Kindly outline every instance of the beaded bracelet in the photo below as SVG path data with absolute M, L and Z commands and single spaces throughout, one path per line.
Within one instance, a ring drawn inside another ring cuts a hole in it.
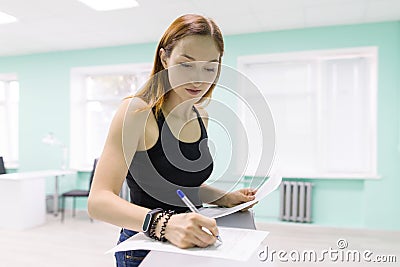
M 155 232 L 156 230 L 157 225 L 158 223 L 164 215 L 164 212 L 163 212 L 159 214 L 158 214 L 157 218 L 153 221 L 150 229 L 149 236 L 149 237 L 158 241 L 160 241 L 158 237 L 157 237 Z
M 169 211 L 165 211 L 158 216 L 153 222 L 151 226 L 150 232 L 149 236 L 151 236 L 149 237 L 158 241 L 166 242 L 167 240 L 165 237 L 165 232 L 167 224 L 170 218 L 175 212 L 170 210 Z M 156 232 L 156 228 L 158 223 L 165 215 L 165 219 L 162 226 L 161 225 L 160 237 L 157 237 Z
M 168 222 L 171 217 L 171 216 L 175 214 L 175 212 L 171 210 L 169 210 L 163 213 L 164 215 L 165 213 L 165 221 L 164 221 L 162 226 L 161 228 L 160 235 L 160 239 L 162 242 L 166 242 L 168 240 L 165 237 L 166 225 L 167 227 Z

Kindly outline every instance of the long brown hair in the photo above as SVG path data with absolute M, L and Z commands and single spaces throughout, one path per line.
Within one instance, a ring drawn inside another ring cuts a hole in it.
M 161 61 L 160 50 L 162 48 L 164 49 L 167 57 L 169 57 L 173 49 L 178 41 L 187 36 L 197 35 L 208 36 L 212 37 L 220 53 L 217 75 L 215 80 L 206 93 L 197 103 L 201 103 L 210 98 L 215 87 L 221 71 L 221 60 L 224 50 L 224 43 L 221 31 L 213 20 L 197 14 L 188 14 L 179 17 L 169 26 L 163 35 L 157 47 L 153 66 L 150 79 L 148 81 L 139 92 L 134 96 L 139 97 L 148 103 L 150 108 L 151 107 L 155 106 L 155 115 L 158 116 L 162 106 L 168 95 L 168 91 L 170 84 L 164 67 Z

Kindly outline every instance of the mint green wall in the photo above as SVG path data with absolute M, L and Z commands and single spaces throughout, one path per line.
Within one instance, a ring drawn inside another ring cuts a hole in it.
M 226 52 L 223 63 L 236 67 L 237 56 L 245 55 L 295 51 L 303 50 L 341 48 L 364 46 L 379 46 L 378 136 L 378 172 L 383 177 L 379 180 L 341 180 L 337 179 L 323 180 L 314 180 L 313 223 L 321 225 L 400 230 L 400 195 L 397 191 L 400 187 L 399 123 L 400 117 L 399 107 L 400 67 L 400 22 L 381 23 L 304 29 L 226 36 Z M 153 61 L 156 43 L 114 47 L 7 57 L 0 57 L 0 73 L 17 72 L 20 83 L 20 170 L 35 170 L 58 167 L 61 160 L 61 154 L 57 149 L 43 145 L 40 139 L 51 129 L 63 142 L 69 140 L 69 81 L 71 68 L 81 66 L 118 64 Z M 259 220 L 277 220 L 279 209 L 279 193 L 275 192 L 255 208 Z M 62 191 L 76 186 L 86 188 L 88 173 L 80 173 L 76 179 L 71 178 L 62 182 Z M 49 191 L 51 188 L 51 181 L 49 181 Z

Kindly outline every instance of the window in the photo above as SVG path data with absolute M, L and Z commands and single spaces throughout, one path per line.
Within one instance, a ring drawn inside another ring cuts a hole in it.
M 149 76 L 151 67 L 151 64 L 140 64 L 138 65 L 124 65 L 99 67 L 77 68 L 73 69 L 71 73 L 71 145 L 70 162 L 71 168 L 82 170 L 87 170 L 91 169 L 93 159 L 99 157 L 103 148 L 111 121 L 115 113 L 123 98 L 133 94 L 142 86 Z
M 19 83 L 16 78 L 16 75 L 6 74 L 0 74 L 0 146 L 0 155 L 4 157 L 6 168 L 18 168 L 18 127 L 19 119 L 18 114 L 19 92 Z
M 362 48 L 301 52 L 243 57 L 239 59 L 239 70 L 248 76 L 260 89 L 270 105 L 276 126 L 276 156 L 273 168 L 279 169 L 285 177 L 323 178 L 327 177 L 338 178 L 352 178 L 377 177 L 376 162 L 376 136 L 377 70 L 377 49 L 373 47 Z

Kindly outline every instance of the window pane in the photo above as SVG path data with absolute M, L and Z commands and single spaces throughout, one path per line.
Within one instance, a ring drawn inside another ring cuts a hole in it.
M 331 60 L 326 62 L 326 85 L 324 97 L 326 117 L 324 130 L 326 138 L 324 141 L 326 155 L 326 167 L 328 172 L 364 172 L 370 169 L 371 164 L 370 160 L 371 142 L 367 142 L 370 131 L 368 125 L 368 119 L 372 117 L 371 110 L 368 106 L 370 102 L 370 89 L 365 81 L 368 76 L 365 59 L 339 59 L 337 60 Z
M 246 74 L 262 91 L 269 95 L 278 94 L 299 94 L 310 93 L 311 90 L 309 77 L 311 73 L 310 74 L 311 62 L 295 62 L 291 63 L 281 62 L 276 63 L 262 64 L 249 65 Z
M 102 100 L 121 99 L 132 94 L 136 91 L 138 84 L 138 79 L 136 75 L 100 75 L 98 76 L 91 76 L 87 77 L 86 81 L 87 87 L 87 99 L 92 100 L 98 99 L 99 100 L 104 99 Z
M 336 177 L 345 177 L 376 176 L 376 87 L 373 83 L 375 79 L 377 52 L 375 48 L 345 50 L 337 51 L 333 50 L 292 53 L 277 55 L 244 58 L 243 70 L 246 75 L 255 82 L 265 95 L 271 107 L 276 127 L 276 160 L 273 167 L 282 171 L 283 175 L 298 177 L 323 177 L 327 176 Z
M 0 130 L 0 155 L 6 155 L 7 153 L 7 132 L 5 131 L 6 127 L 1 127 Z M 1 105 L 0 106 L 0 125 L 6 125 L 6 111 L 5 106 Z
M 317 134 L 315 122 L 316 106 L 316 100 L 315 96 L 282 96 L 278 97 L 271 97 L 269 102 L 274 116 L 274 121 L 276 125 L 277 145 L 276 143 L 277 153 L 277 157 L 276 168 L 283 170 L 290 174 L 299 173 L 312 173 L 316 171 L 316 144 Z
M 12 102 L 18 102 L 19 100 L 19 82 L 17 81 L 11 81 L 9 84 L 9 101 Z
M 316 146 L 315 141 L 317 134 L 315 123 L 316 117 L 316 106 L 315 86 L 312 82 L 313 69 L 310 62 L 296 62 L 294 63 L 280 63 L 258 64 L 250 68 L 250 72 L 246 73 L 264 94 L 267 99 L 274 117 L 274 121 L 276 125 L 276 136 L 277 136 L 275 168 L 286 171 L 287 173 L 316 171 Z M 250 145 L 250 147 L 259 148 L 258 144 Z
M 0 155 L 2 155 L 8 163 L 17 163 L 18 159 L 18 123 L 19 125 L 18 116 L 18 102 L 19 90 L 17 81 L 0 81 L 0 148 Z
M 86 125 L 87 129 L 87 156 L 92 159 L 99 156 L 103 148 L 111 121 L 116 111 L 116 106 L 118 106 L 118 103 L 101 103 L 97 101 L 87 102 L 87 121 Z
M 18 102 L 9 105 L 9 152 L 10 160 L 17 161 L 19 157 L 18 154 L 18 150 L 19 145 L 18 141 L 19 123 L 19 111 Z
M 5 100 L 5 82 L 1 81 L 0 82 L 0 102 L 4 102 Z

